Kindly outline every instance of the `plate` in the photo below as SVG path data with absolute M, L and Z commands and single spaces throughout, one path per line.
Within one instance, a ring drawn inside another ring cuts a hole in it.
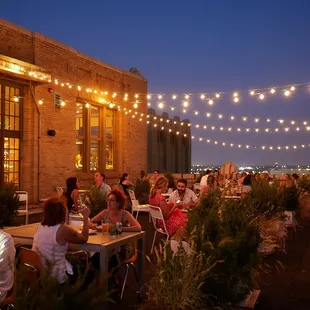
M 91 229 L 89 229 L 89 235 L 97 234 L 95 233 L 98 231 Z M 83 228 L 80 228 L 80 232 L 82 229 Z

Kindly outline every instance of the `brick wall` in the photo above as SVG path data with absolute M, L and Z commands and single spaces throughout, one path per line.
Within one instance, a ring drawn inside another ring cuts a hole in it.
M 35 201 L 53 194 L 54 186 L 65 186 L 65 179 L 71 176 L 77 176 L 82 180 L 82 184 L 86 187 L 91 183 L 93 173 L 77 173 L 75 167 L 75 127 L 76 105 L 77 98 L 82 101 L 98 103 L 102 95 L 83 91 L 79 92 L 76 88 L 72 89 L 51 83 L 39 84 L 34 83 L 31 88 L 23 85 L 24 98 L 23 121 L 23 134 L 21 176 L 21 189 L 29 191 L 31 200 Z M 91 88 L 104 90 L 110 93 L 121 92 L 147 94 L 147 80 L 130 72 L 116 68 L 82 54 L 70 47 L 39 34 L 24 29 L 0 19 L 0 54 L 18 59 L 39 66 L 48 72 L 54 78 L 76 85 L 84 85 Z M 116 111 L 116 142 L 115 165 L 114 171 L 105 171 L 108 184 L 110 179 L 112 184 L 124 172 L 128 172 L 133 181 L 138 175 L 140 170 L 147 168 L 147 131 L 145 122 L 140 122 L 129 115 Z M 66 102 L 66 106 L 62 108 L 55 108 L 53 103 L 54 92 L 59 93 Z M 138 113 L 147 113 L 146 99 L 140 99 Z M 112 101 L 117 105 L 127 106 L 123 100 L 123 96 L 118 96 Z M 56 136 L 52 137 L 47 135 L 48 128 L 56 130 Z M 34 103 L 43 98 L 44 104 L 37 109 Z M 132 103 L 128 103 L 128 107 L 132 108 Z

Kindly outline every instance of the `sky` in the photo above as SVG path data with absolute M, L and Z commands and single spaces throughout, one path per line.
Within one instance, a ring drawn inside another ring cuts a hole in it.
M 238 164 L 309 164 L 310 160 L 309 134 L 302 125 L 299 132 L 294 131 L 264 132 L 266 128 L 275 128 L 288 125 L 288 121 L 294 120 L 298 122 L 310 120 L 310 42 L 309 38 L 310 22 L 310 0 L 224 0 L 167 1 L 124 0 L 116 1 L 94 0 L 84 1 L 66 0 L 49 2 L 33 0 L 14 0 L 1 3 L 0 17 L 32 31 L 38 32 L 75 48 L 79 51 L 122 69 L 138 68 L 148 81 L 148 90 L 151 94 L 164 94 L 164 109 L 160 110 L 155 95 L 150 100 L 151 105 L 158 113 L 167 112 L 171 117 L 178 115 L 181 120 L 188 118 L 192 124 L 192 164 L 221 164 L 228 161 Z M 262 150 L 260 146 L 299 146 L 303 144 L 309 147 L 292 150 Z M 248 94 L 248 90 L 264 88 L 265 99 L 261 100 Z M 200 94 L 205 94 L 208 99 L 217 92 L 221 92 L 221 97 L 215 100 L 212 106 L 208 106 L 208 100 L 200 100 Z M 182 101 L 185 94 L 191 94 L 186 113 L 183 113 Z M 296 84 L 296 89 L 291 96 L 285 97 L 282 91 Z M 237 104 L 233 102 L 232 95 L 234 91 L 238 91 L 240 100 Z M 249 119 L 260 118 L 259 123 L 241 121 L 244 115 Z M 270 87 L 277 87 L 274 96 L 269 93 Z M 177 100 L 170 99 L 173 93 L 179 94 Z M 279 124 L 278 119 L 287 120 L 283 125 Z M 254 128 L 261 128 L 259 133 L 252 132 Z M 230 115 L 235 116 L 235 121 L 230 121 Z M 211 126 L 217 126 L 215 131 L 210 130 Z M 207 118 L 205 113 L 211 113 L 211 117 Z M 272 119 L 271 123 L 266 123 L 267 118 Z M 173 111 L 169 110 L 172 106 L 177 108 Z M 222 119 L 218 119 L 218 114 L 222 114 Z M 228 127 L 232 127 L 232 132 L 228 132 Z M 241 128 L 242 132 L 236 132 L 237 128 Z M 246 128 L 250 128 L 251 132 L 246 132 Z M 205 124 L 210 129 L 204 130 Z M 242 148 L 235 147 L 242 143 Z M 221 126 L 227 130 L 221 131 Z M 232 143 L 234 147 L 227 147 Z

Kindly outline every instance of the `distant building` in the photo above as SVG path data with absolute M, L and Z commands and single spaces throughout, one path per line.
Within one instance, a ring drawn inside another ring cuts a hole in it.
M 149 115 L 148 122 L 148 170 L 150 173 L 156 169 L 161 172 L 184 173 L 190 173 L 191 169 L 191 134 L 190 121 L 187 119 L 181 121 L 178 115 L 170 119 L 168 114 L 164 113 L 161 115 L 157 115 L 154 109 L 149 109 L 148 112 Z

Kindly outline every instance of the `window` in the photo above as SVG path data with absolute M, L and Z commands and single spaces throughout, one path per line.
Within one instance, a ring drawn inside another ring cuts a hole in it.
M 0 83 L 0 151 L 3 155 L 3 157 L 0 156 L 0 184 L 7 183 L 13 183 L 18 186 L 20 177 L 20 157 L 21 117 L 21 107 L 22 103 L 21 94 L 21 89 L 17 87 L 12 86 L 8 83 Z
M 115 145 L 114 138 L 115 135 L 114 130 L 114 111 L 110 110 L 106 110 L 106 169 L 113 169 L 114 165 L 114 143 Z
M 81 103 L 77 103 L 76 106 L 76 138 L 77 136 L 76 145 L 76 159 L 75 163 L 77 171 L 78 170 L 83 170 L 84 162 L 84 155 L 83 157 L 84 151 L 84 144 L 85 139 L 84 126 L 84 105 Z
M 76 169 L 82 171 L 92 171 L 108 169 L 114 169 L 114 157 L 115 133 L 114 126 L 115 128 L 114 111 L 102 107 L 81 103 L 76 103 Z M 104 144 L 106 150 L 104 153 Z
M 11 183 L 18 184 L 19 182 L 19 139 L 17 138 L 11 138 L 5 137 L 4 140 L 4 183 Z

